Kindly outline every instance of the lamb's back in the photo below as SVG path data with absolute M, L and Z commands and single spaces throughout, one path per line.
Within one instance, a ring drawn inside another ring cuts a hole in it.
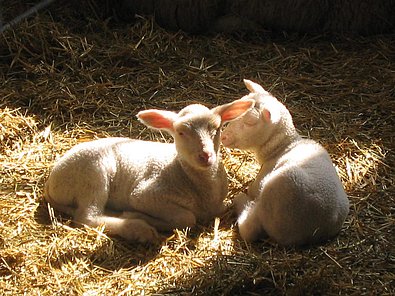
M 159 194 L 165 185 L 170 186 L 171 180 L 176 178 L 173 167 L 176 162 L 176 150 L 173 144 L 157 142 L 137 140 L 131 140 L 129 141 L 122 141 L 117 143 L 111 147 L 112 153 L 116 159 L 116 171 L 111 177 L 110 197 L 108 203 L 108 207 L 118 210 L 130 210 L 134 203 L 152 204 L 152 197 Z
M 322 146 L 315 142 L 310 140 L 302 140 L 280 158 L 276 168 L 268 178 L 267 183 L 272 182 L 276 188 L 280 188 L 281 195 L 271 199 L 276 208 L 288 209 L 286 215 L 283 220 L 273 227 L 279 229 L 283 223 L 283 229 L 288 229 L 288 231 L 280 231 L 277 240 L 286 244 L 299 244 L 299 242 L 306 242 L 311 239 L 320 240 L 322 236 L 326 238 L 336 234 L 340 229 L 342 224 L 348 213 L 349 202 L 345 192 L 328 153 Z M 294 238 L 289 235 L 285 235 L 283 239 L 281 234 L 288 233 L 294 233 Z M 311 236 L 312 232 L 316 235 Z

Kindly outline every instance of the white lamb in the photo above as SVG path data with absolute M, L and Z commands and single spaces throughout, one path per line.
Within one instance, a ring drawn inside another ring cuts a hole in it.
M 158 239 L 158 231 L 170 231 L 176 228 L 192 227 L 198 222 L 204 223 L 218 215 L 225 209 L 223 201 L 227 194 L 227 180 L 219 152 L 221 126 L 225 122 L 233 120 L 248 111 L 254 104 L 254 100 L 235 100 L 237 101 L 210 109 L 198 104 L 187 106 L 178 113 L 161 110 L 147 110 L 139 112 L 137 116 L 139 120 L 149 127 L 166 131 L 174 138 L 174 143 L 165 143 L 119 138 L 109 138 L 78 144 L 65 154 L 55 165 L 45 186 L 45 199 L 56 209 L 72 216 L 75 221 L 95 227 L 103 224 L 110 235 L 117 235 L 129 241 L 154 242 Z
M 283 246 L 297 246 L 321 242 L 335 236 L 340 230 L 349 211 L 349 201 L 326 149 L 314 141 L 302 138 L 295 129 L 290 113 L 285 106 L 259 85 L 249 80 L 244 80 L 245 85 L 252 92 L 243 99 L 255 99 L 255 107 L 242 117 L 230 123 L 224 130 L 222 136 L 222 142 L 226 147 L 237 148 L 252 151 L 262 166 L 255 180 L 249 188 L 247 194 L 242 193 L 236 196 L 234 200 L 235 208 L 238 215 L 238 226 L 241 237 L 247 241 L 252 241 L 269 236 Z

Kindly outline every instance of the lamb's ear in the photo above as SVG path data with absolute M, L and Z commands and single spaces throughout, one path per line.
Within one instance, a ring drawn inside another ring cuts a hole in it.
M 246 87 L 249 91 L 253 93 L 268 94 L 268 92 L 260 85 L 250 80 L 245 79 L 243 80 Z
M 270 110 L 265 108 L 266 109 L 261 110 L 262 119 L 266 122 L 271 122 L 272 120 L 272 115 Z
M 169 111 L 152 109 L 148 110 L 140 111 L 137 115 L 137 117 L 142 123 L 151 128 L 163 130 L 173 131 L 174 130 L 173 125 L 174 122 L 177 118 L 177 114 L 173 112 Z
M 244 98 L 233 101 L 232 103 L 225 104 L 212 109 L 214 113 L 220 115 L 222 123 L 226 122 L 231 121 L 240 117 L 250 110 L 250 109 L 254 107 L 255 101 L 251 99 L 247 99 Z

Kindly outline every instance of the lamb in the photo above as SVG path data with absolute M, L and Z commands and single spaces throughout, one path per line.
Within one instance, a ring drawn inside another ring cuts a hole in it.
M 255 107 L 242 117 L 230 123 L 225 127 L 221 139 L 225 147 L 248 150 L 254 153 L 261 166 L 259 173 L 248 189 L 247 194 L 241 193 L 234 198 L 234 207 L 238 217 L 238 226 L 241 237 L 247 241 L 254 241 L 268 236 L 282 246 L 299 246 L 323 242 L 338 234 L 349 211 L 349 201 L 327 151 L 315 141 L 302 138 L 295 129 L 290 113 L 285 106 L 258 84 L 248 80 L 244 80 L 245 85 L 251 93 L 243 98 L 255 100 Z
M 223 123 L 236 119 L 253 107 L 254 100 L 237 100 L 211 109 L 199 104 L 189 105 L 177 113 L 169 111 L 152 109 L 139 112 L 137 116 L 140 121 L 151 128 L 168 132 L 174 139 L 174 143 L 165 143 L 124 138 L 109 138 L 78 144 L 66 153 L 54 166 L 45 185 L 44 192 L 45 199 L 52 207 L 73 217 L 74 221 L 94 227 L 105 224 L 105 229 L 111 235 L 119 236 L 129 241 L 144 243 L 153 243 L 158 241 L 160 232 L 165 232 L 177 228 L 193 227 L 197 223 L 206 223 L 211 219 L 222 213 L 225 208 L 223 201 L 228 191 L 226 174 L 219 154 L 220 138 L 220 130 Z

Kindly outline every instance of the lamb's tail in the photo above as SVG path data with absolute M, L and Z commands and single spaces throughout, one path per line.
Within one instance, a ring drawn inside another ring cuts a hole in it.
M 68 215 L 74 217 L 75 211 L 76 209 L 73 207 L 68 205 L 64 205 L 57 202 L 52 198 L 51 197 L 49 193 L 49 185 L 47 181 L 44 186 L 44 197 L 45 201 L 51 205 L 55 210 L 59 211 Z

